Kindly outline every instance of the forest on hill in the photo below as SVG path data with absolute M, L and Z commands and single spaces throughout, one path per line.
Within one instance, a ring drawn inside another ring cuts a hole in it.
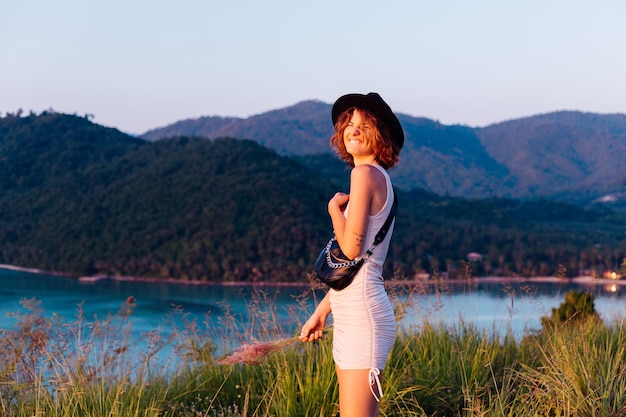
M 286 156 L 248 139 L 177 137 L 151 142 L 91 123 L 87 118 L 49 112 L 38 115 L 0 117 L 0 263 L 82 275 L 104 274 L 218 282 L 230 281 L 305 282 L 318 252 L 330 236 L 331 226 L 326 213 L 326 202 L 337 189 L 345 191 L 349 173 L 336 157 L 326 154 Z M 483 276 L 488 275 L 577 275 L 580 269 L 601 271 L 618 268 L 626 254 L 626 218 L 607 208 L 590 209 L 544 200 L 525 201 L 506 198 L 470 199 L 437 195 L 422 189 L 399 190 L 400 206 L 385 275 L 402 279 L 418 273 Z M 483 262 L 468 263 L 468 252 L 482 253 Z
M 406 190 L 421 188 L 438 194 L 472 198 L 507 197 L 516 198 L 543 198 L 585 205 L 601 202 L 617 208 L 626 209 L 626 167 L 623 163 L 623 157 L 626 153 L 626 114 L 598 114 L 568 111 L 562 111 L 512 120 L 480 128 L 458 125 L 445 125 L 433 120 L 402 114 L 398 115 L 406 136 L 400 164 L 391 174 L 395 184 Z M 213 139 L 223 136 L 251 139 L 284 155 L 297 156 L 329 152 L 328 140 L 332 132 L 330 117 L 331 104 L 316 101 L 306 101 L 281 109 L 273 110 L 246 118 L 201 117 L 196 119 L 182 120 L 168 126 L 151 130 L 141 136 L 152 141 L 175 136 L 199 136 Z

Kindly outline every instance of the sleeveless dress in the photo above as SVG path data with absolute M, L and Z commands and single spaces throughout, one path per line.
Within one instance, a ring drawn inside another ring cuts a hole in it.
M 378 375 L 384 368 L 395 338 L 396 326 L 393 307 L 384 288 L 382 273 L 383 264 L 387 255 L 393 228 L 393 224 L 384 240 L 374 248 L 372 255 L 366 260 L 350 285 L 341 291 L 330 290 L 330 304 L 334 323 L 333 346 L 333 358 L 336 365 L 342 370 L 369 369 L 370 385 L 373 394 L 377 401 L 383 396 Z M 393 204 L 394 197 L 391 180 L 385 169 L 377 165 L 372 165 L 380 170 L 386 178 L 387 192 L 386 202 L 380 212 L 368 218 L 368 224 L 365 236 L 363 253 L 372 246 L 375 236 L 386 220 Z M 348 216 L 349 203 L 343 215 Z M 374 392 L 372 385 L 376 385 L 378 393 Z

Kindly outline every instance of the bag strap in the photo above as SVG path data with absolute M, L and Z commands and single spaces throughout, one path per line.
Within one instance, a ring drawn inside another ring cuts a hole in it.
M 394 201 L 392 207 L 388 216 L 385 222 L 375 237 L 374 242 L 371 248 L 366 252 L 368 256 L 372 254 L 372 250 L 379 244 L 383 241 L 385 237 L 391 226 L 393 220 L 397 211 L 398 199 L 395 187 L 392 186 L 394 194 Z

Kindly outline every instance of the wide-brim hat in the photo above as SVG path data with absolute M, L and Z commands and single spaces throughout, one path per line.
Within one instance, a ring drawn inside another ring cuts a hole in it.
M 389 106 L 378 93 L 371 92 L 367 94 L 359 94 L 357 93 L 347 94 L 337 99 L 332 108 L 331 114 L 333 125 L 336 124 L 338 118 L 343 112 L 351 108 L 358 108 L 370 111 L 387 126 L 392 136 L 391 140 L 397 144 L 401 148 L 404 142 L 404 133 L 401 125 L 398 119 Z

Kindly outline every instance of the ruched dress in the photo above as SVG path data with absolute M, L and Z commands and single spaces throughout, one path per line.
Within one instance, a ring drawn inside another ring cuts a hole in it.
M 385 290 L 382 273 L 383 265 L 387 255 L 393 228 L 393 224 L 384 240 L 374 248 L 372 255 L 365 262 L 350 285 L 341 291 L 330 290 L 330 304 L 334 322 L 333 347 L 333 358 L 336 365 L 343 370 L 370 369 L 370 386 L 376 386 L 378 392 L 372 391 L 377 400 L 383 395 L 378 375 L 384 368 L 395 338 L 396 326 L 393 307 Z M 387 190 L 386 202 L 380 212 L 368 218 L 368 223 L 364 241 L 365 243 L 362 256 L 372 245 L 375 237 L 385 222 L 393 205 L 394 195 L 391 181 L 385 169 L 377 165 L 372 165 L 379 169 L 386 178 Z M 347 216 L 349 209 L 349 203 L 343 215 Z

